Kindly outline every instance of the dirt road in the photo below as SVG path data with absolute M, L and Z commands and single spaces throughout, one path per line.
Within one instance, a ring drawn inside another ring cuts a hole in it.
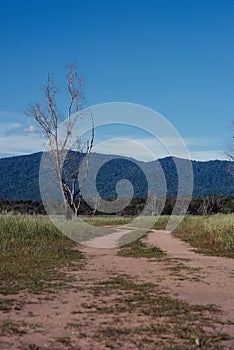
M 71 350 L 132 349 L 173 349 L 172 344 L 181 346 L 180 349 L 208 349 L 213 339 L 225 339 L 218 335 L 224 332 L 234 337 L 234 304 L 233 300 L 234 280 L 234 260 L 230 259 L 204 256 L 193 252 L 189 245 L 173 237 L 170 233 L 163 231 L 151 231 L 148 236 L 147 245 L 156 246 L 167 252 L 166 256 L 160 259 L 152 258 L 138 258 L 122 257 L 117 255 L 118 249 L 99 249 L 83 246 L 78 247 L 87 256 L 85 267 L 67 272 L 67 275 L 73 277 L 73 281 L 66 287 L 56 288 L 56 293 L 47 293 L 43 295 L 33 295 L 26 292 L 16 296 L 7 296 L 8 299 L 13 298 L 13 308 L 1 313 L 1 327 L 0 350 L 54 350 L 67 349 Z M 218 342 L 217 349 L 234 349 L 233 339 Z M 211 304 L 218 305 L 223 313 L 213 313 Z M 212 313 L 214 321 L 207 321 Z M 192 305 L 203 305 L 204 309 Z M 188 305 L 180 301 L 188 301 Z M 219 323 L 214 320 L 219 318 Z

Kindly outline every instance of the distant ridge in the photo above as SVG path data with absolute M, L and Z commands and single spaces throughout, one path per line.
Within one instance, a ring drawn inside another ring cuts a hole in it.
M 117 181 L 122 178 L 125 178 L 125 174 L 129 175 L 130 179 L 134 179 L 135 192 L 134 196 L 141 196 L 147 193 L 147 187 L 141 177 L 137 175 L 134 167 L 138 164 L 149 171 L 150 177 L 154 178 L 153 165 L 157 162 L 161 165 L 166 179 L 167 187 L 167 197 L 177 195 L 177 188 L 178 180 L 175 165 L 172 157 L 167 157 L 154 162 L 142 162 L 134 160 L 131 158 L 121 157 L 115 161 L 111 161 L 114 156 L 96 153 L 91 154 L 93 164 L 102 161 L 105 165 L 102 173 L 98 180 L 98 187 L 103 197 L 112 197 L 115 193 L 115 186 Z M 41 200 L 38 181 L 39 168 L 42 152 L 32 154 L 0 159 L 0 198 L 12 200 Z M 194 184 L 193 197 L 212 195 L 212 194 L 221 195 L 234 195 L 234 178 L 230 171 L 231 162 L 222 160 L 214 160 L 210 161 L 192 161 L 194 176 Z M 178 159 L 182 167 L 184 162 L 188 161 L 184 159 Z M 160 183 L 156 184 L 160 187 Z

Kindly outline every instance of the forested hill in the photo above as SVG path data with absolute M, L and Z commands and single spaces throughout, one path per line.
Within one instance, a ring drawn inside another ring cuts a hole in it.
M 112 156 L 94 153 L 92 155 L 91 164 L 100 163 L 106 163 L 102 168 L 101 175 L 98 173 L 97 186 L 102 197 L 112 197 L 115 193 L 115 184 L 122 178 L 128 178 L 131 183 L 133 179 L 134 195 L 139 196 L 145 195 L 147 191 L 147 186 L 142 171 L 136 171 L 137 165 L 140 165 L 143 169 L 147 169 L 150 178 L 157 178 L 153 170 L 156 162 L 160 165 L 164 173 L 167 185 L 167 196 L 175 196 L 177 192 L 178 181 L 176 169 L 173 158 L 169 157 L 161 159 L 158 161 L 145 163 L 126 158 L 112 159 Z M 0 159 L 0 198 L 12 200 L 41 200 L 38 182 L 39 167 L 42 153 L 33 153 L 35 154 Z M 196 197 L 214 194 L 221 195 L 234 195 L 234 178 L 230 171 L 231 163 L 227 161 L 222 161 L 216 160 L 204 162 L 194 161 L 192 162 L 194 173 L 194 188 L 193 195 Z M 181 166 L 183 167 L 184 162 L 188 162 L 180 158 Z M 157 181 L 157 187 L 162 185 Z

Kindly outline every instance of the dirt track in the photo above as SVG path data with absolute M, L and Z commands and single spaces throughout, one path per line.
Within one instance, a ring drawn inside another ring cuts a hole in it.
M 144 345 L 139 333 L 139 342 L 132 343 L 131 335 L 121 335 L 123 342 L 106 340 L 103 329 L 110 332 L 110 327 L 122 329 L 131 323 L 131 327 L 142 327 L 153 321 L 144 313 L 138 314 L 132 309 L 122 307 L 120 300 L 128 298 L 130 292 L 121 290 L 109 291 L 108 287 L 99 288 L 99 284 L 112 278 L 130 278 L 136 283 L 153 283 L 157 292 L 163 295 L 168 292 L 171 297 L 185 300 L 192 304 L 206 305 L 211 304 L 219 305 L 223 312 L 219 317 L 226 323 L 218 326 L 217 331 L 226 332 L 234 337 L 234 304 L 233 300 L 234 274 L 234 260 L 230 259 L 204 256 L 193 252 L 189 245 L 175 238 L 165 231 L 152 231 L 148 236 L 148 244 L 157 246 L 168 253 L 167 258 L 161 260 L 144 258 L 128 258 L 116 256 L 117 249 L 96 249 L 82 246 L 78 248 L 83 251 L 87 259 L 85 267 L 77 271 L 72 271 L 68 273 L 76 278 L 69 288 L 59 290 L 58 294 L 34 295 L 22 293 L 17 299 L 25 302 L 20 310 L 13 310 L 1 314 L 1 320 L 13 320 L 20 323 L 18 331 L 0 336 L 0 350 L 14 350 L 18 349 L 33 350 L 50 349 L 97 350 L 113 348 L 118 349 L 157 349 L 158 335 L 153 337 L 154 344 Z M 225 342 L 229 349 L 234 348 L 233 339 Z
M 223 310 L 230 320 L 234 321 L 234 260 L 232 259 L 209 256 L 198 254 L 194 252 L 190 245 L 174 237 L 169 233 L 162 231 L 156 233 L 154 232 L 149 234 L 149 244 L 158 246 L 163 250 L 167 252 L 168 256 L 177 259 L 190 259 L 185 263 L 193 269 L 200 269 L 199 273 L 201 277 L 200 283 L 192 282 L 188 279 L 179 282 L 181 283 L 172 284 L 170 280 L 164 282 L 164 284 L 174 291 L 178 293 L 180 297 L 190 302 L 198 304 L 207 304 L 211 303 L 220 305 Z

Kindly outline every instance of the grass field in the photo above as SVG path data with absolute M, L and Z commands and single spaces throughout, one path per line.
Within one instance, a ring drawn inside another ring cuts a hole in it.
M 211 255 L 224 256 L 234 258 L 234 215 L 232 214 L 224 215 L 226 214 L 216 214 L 218 215 L 204 216 L 191 216 L 185 217 L 182 222 L 175 231 L 174 235 L 188 242 L 193 246 L 198 249 L 199 252 Z
M 98 227 L 103 226 L 110 226 L 123 225 L 127 224 L 131 222 L 132 218 L 113 216 L 108 216 L 104 217 L 100 216 L 95 216 L 97 217 L 87 218 L 86 218 L 83 220 L 91 225 Z
M 160 281 L 154 281 L 154 284 L 140 282 L 127 275 L 116 275 L 116 271 L 109 271 L 110 277 L 98 282 L 93 279 L 91 285 L 89 278 L 86 289 L 88 303 L 83 303 L 72 310 L 72 316 L 66 326 L 76 332 L 81 329 L 83 337 L 89 337 L 89 331 L 82 329 L 80 321 L 74 322 L 75 314 L 85 316 L 91 328 L 93 320 L 99 319 L 98 328 L 96 322 L 92 332 L 92 340 L 105 343 L 108 348 L 125 348 L 129 342 L 139 349 L 155 349 L 154 345 L 158 343 L 161 350 L 178 349 L 209 349 L 218 350 L 225 349 L 220 342 L 229 339 L 229 335 L 222 331 L 223 324 L 230 321 L 219 320 L 220 310 L 213 305 L 191 305 L 181 300 L 175 298 L 161 289 Z M 68 267 L 76 270 L 82 268 L 85 261 L 79 250 L 73 250 L 77 244 L 60 233 L 46 217 L 2 215 L 0 219 L 0 294 L 15 294 L 23 290 L 39 294 L 44 293 L 45 302 L 52 297 L 57 297 L 58 288 L 69 288 L 73 282 L 71 274 L 67 275 L 60 268 Z M 233 229 L 234 221 L 234 215 L 217 215 L 208 217 L 186 217 L 174 233 L 206 253 L 234 257 Z M 118 251 L 121 260 L 126 256 L 126 265 L 128 257 L 136 257 L 141 265 L 141 258 L 152 258 L 169 263 L 168 256 L 156 247 L 148 247 L 142 238 L 127 245 Z M 20 335 L 20 342 L 23 335 L 30 331 L 36 324 L 21 322 L 13 318 L 0 321 L 0 336 Z M 131 218 L 98 217 L 85 220 L 95 226 L 112 226 L 130 223 Z M 20 298 L 16 300 L 5 297 L 0 302 L 0 310 L 4 313 L 10 312 L 14 308 L 17 312 L 23 309 L 23 302 Z M 59 337 L 56 341 L 71 349 L 72 340 L 70 330 L 66 336 Z M 166 216 L 160 218 L 153 228 L 157 229 L 165 229 L 168 220 Z M 127 313 L 135 318 L 135 323 L 124 322 Z M 24 349 L 42 349 L 34 344 Z M 181 265 L 172 266 L 181 269 Z M 110 320 L 103 323 L 103 318 Z M 142 324 L 142 319 L 148 319 Z M 173 274 L 179 273 L 176 269 Z M 109 269 L 109 264 L 104 268 Z
M 82 255 L 79 251 L 71 249 L 75 246 L 75 242 L 71 241 L 58 231 L 46 217 L 30 217 L 7 215 L 2 215 L 0 218 L 0 280 L 2 281 L 0 285 L 0 293 L 6 294 L 15 293 L 21 290 L 26 289 L 30 290 L 34 292 L 38 292 L 49 289 L 51 284 L 55 287 L 57 281 L 60 285 L 65 281 L 60 272 L 58 272 L 58 268 L 65 266 L 70 266 L 72 262 L 81 260 Z
M 0 279 L 2 282 L 0 286 L 0 293 L 15 293 L 20 290 L 27 289 L 37 292 L 50 288 L 51 284 L 55 285 L 65 283 L 65 279 L 61 278 L 61 273 L 57 271 L 60 267 L 69 266 L 78 261 L 82 263 L 82 254 L 77 250 L 73 249 L 77 244 L 60 233 L 50 221 L 45 217 L 41 216 L 27 216 L 2 215 L 0 218 Z M 174 234 L 189 243 L 203 253 L 234 258 L 234 215 L 231 214 L 227 215 L 214 215 L 205 217 L 201 216 L 190 216 L 186 217 L 175 231 Z M 132 243 L 122 250 L 121 255 L 138 256 L 160 256 L 161 252 L 156 248 L 152 250 L 146 249 L 143 243 L 138 240 Z M 127 224 L 132 220 L 130 218 L 112 217 L 98 217 L 85 220 L 90 224 L 96 226 L 118 225 Z M 160 218 L 154 226 L 155 229 L 165 229 L 169 217 L 165 216 Z

